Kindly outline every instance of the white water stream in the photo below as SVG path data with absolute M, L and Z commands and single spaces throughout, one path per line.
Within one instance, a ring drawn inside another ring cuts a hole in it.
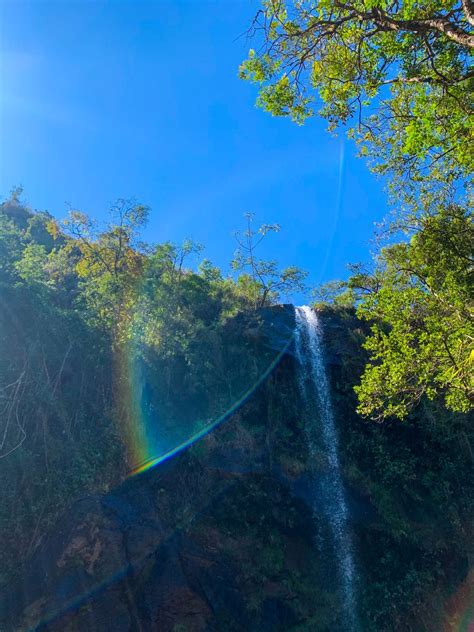
M 295 316 L 296 320 L 295 341 L 296 354 L 299 362 L 299 383 L 304 409 L 304 417 L 310 457 L 322 467 L 321 479 L 315 484 L 313 508 L 314 516 L 322 514 L 327 522 L 333 556 L 337 566 L 337 575 L 341 597 L 341 619 L 345 632 L 354 632 L 358 629 L 355 598 L 355 574 L 351 538 L 348 521 L 348 512 L 339 459 L 338 438 L 334 417 L 329 384 L 324 359 L 321 327 L 316 313 L 308 306 L 296 307 Z

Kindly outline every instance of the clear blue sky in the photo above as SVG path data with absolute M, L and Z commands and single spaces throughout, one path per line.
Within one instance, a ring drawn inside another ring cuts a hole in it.
M 206 256 L 226 268 L 234 249 L 233 230 L 241 225 L 243 212 L 253 211 L 262 222 L 282 224 L 282 232 L 267 242 L 262 254 L 278 258 L 282 265 L 296 264 L 310 271 L 310 283 L 346 276 L 346 263 L 368 259 L 374 225 L 387 211 L 382 185 L 355 156 L 355 145 L 345 141 L 343 171 L 341 175 L 341 138 L 330 137 L 322 120 L 313 119 L 301 128 L 284 119 L 273 118 L 255 107 L 256 87 L 238 80 L 237 69 L 251 44 L 242 36 L 259 5 L 255 0 L 108 2 L 1 1 L 0 194 L 5 197 L 13 185 L 23 184 L 26 200 L 34 207 L 64 217 L 67 202 L 101 220 L 109 203 L 118 197 L 135 197 L 153 208 L 145 238 L 152 241 L 195 239 L 206 246 Z

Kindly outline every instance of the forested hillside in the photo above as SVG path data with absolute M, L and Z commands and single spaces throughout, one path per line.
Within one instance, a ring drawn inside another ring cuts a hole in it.
M 193 273 L 200 247 L 188 241 L 179 247 L 169 243 L 153 246 L 138 242 L 138 230 L 146 221 L 147 208 L 121 199 L 111 210 L 111 225 L 95 233 L 90 219 L 75 212 L 61 225 L 47 213 L 34 213 L 23 205 L 16 191 L 0 208 L 1 236 L 2 399 L 3 403 L 1 457 L 6 497 L 1 510 L 5 529 L 2 570 L 6 582 L 19 557 L 34 550 L 65 505 L 86 489 L 107 489 L 146 461 L 187 441 L 207 423 L 224 414 L 259 380 L 271 359 L 251 357 L 236 345 L 238 334 L 228 323 L 246 313 L 259 322 L 255 311 L 278 298 L 277 287 L 301 283 L 304 275 L 296 269 L 280 272 L 273 266 L 264 284 L 243 271 L 236 280 L 226 278 L 205 259 Z M 160 403 L 158 437 L 152 437 L 156 413 L 141 386 L 144 381 Z M 138 420 L 136 407 L 146 409 Z M 238 267 L 246 266 L 241 256 Z
M 15 195 L 1 206 L 2 458 L 1 478 L 5 496 L 1 507 L 3 612 L 6 630 L 29 629 L 42 623 L 47 630 L 85 629 L 92 624 L 109 630 L 100 612 L 114 612 L 130 626 L 151 625 L 163 630 L 327 630 L 342 629 L 334 570 L 316 545 L 315 534 L 325 526 L 312 512 L 310 472 L 325 470 L 309 451 L 301 415 L 292 342 L 294 323 L 292 308 L 272 307 L 279 299 L 249 274 L 226 278 L 206 260 L 196 270 L 195 244 L 150 246 L 139 242 L 137 230 L 147 213 L 140 205 L 118 202 L 114 223 L 98 233 L 85 216 L 75 214 L 63 225 L 46 213 L 31 212 Z M 336 306 L 321 308 L 358 571 L 359 612 L 364 631 L 455 629 L 462 616 L 454 596 L 459 589 L 468 595 L 473 536 L 472 426 L 465 417 L 423 397 L 403 423 L 394 419 L 380 425 L 357 416 L 354 386 L 359 383 L 367 358 L 362 346 L 371 330 L 355 316 L 354 307 Z M 107 534 L 116 531 L 134 539 L 125 549 Z M 170 462 L 162 458 L 190 445 L 185 454 Z M 182 560 L 177 593 L 171 593 Z M 218 589 L 222 582 L 230 584 L 225 595 Z

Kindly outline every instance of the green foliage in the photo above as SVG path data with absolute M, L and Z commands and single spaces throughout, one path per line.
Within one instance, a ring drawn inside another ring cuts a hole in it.
M 15 263 L 15 267 L 22 279 L 28 282 L 45 283 L 48 277 L 45 268 L 47 260 L 47 255 L 45 247 L 37 243 L 31 242 L 26 245 L 23 250 L 21 259 Z
M 247 226 L 245 231 L 236 233 L 235 237 L 238 245 L 232 264 L 233 269 L 239 271 L 250 271 L 241 275 L 236 286 L 240 292 L 249 298 L 252 303 L 258 308 L 277 302 L 282 295 L 288 295 L 297 291 L 305 291 L 305 280 L 307 273 L 294 266 L 288 267 L 280 271 L 276 260 L 264 260 L 256 257 L 256 250 L 268 234 L 278 232 L 281 228 L 276 224 L 270 225 L 264 224 L 256 230 L 252 229 L 253 214 L 247 213 L 245 217 Z
M 111 418 L 111 357 L 107 349 L 107 341 L 89 328 L 75 311 L 62 309 L 58 290 L 28 275 L 24 280 L 19 274 L 14 283 L 0 280 L 0 401 L 2 437 L 0 452 L 0 479 L 3 491 L 0 512 L 0 528 L 2 539 L 0 583 L 7 582 L 18 569 L 18 563 L 36 549 L 44 534 L 70 500 L 88 489 L 101 489 L 123 474 L 123 456 L 115 427 Z
M 346 282 L 334 280 L 325 283 L 313 290 L 312 295 L 314 302 L 315 309 L 323 309 L 328 304 L 339 307 L 346 308 L 353 306 L 355 301 L 354 293 Z
M 472 30 L 474 19 L 469 3 L 449 1 L 441 4 L 428 0 L 417 2 L 406 0 L 400 3 L 355 1 L 334 3 L 330 0 L 264 0 L 262 9 L 255 18 L 250 32 L 259 38 L 259 53 L 252 50 L 240 68 L 240 77 L 260 85 L 258 104 L 275 116 L 289 116 L 300 124 L 313 113 L 312 103 L 318 101 L 320 115 L 327 119 L 331 130 L 341 124 L 354 123 L 350 132 L 360 143 L 362 154 L 369 155 L 376 170 L 390 173 L 410 185 L 421 178 L 444 183 L 468 176 L 473 166 L 470 144 L 472 137 L 472 72 L 469 65 L 470 53 L 474 45 Z
M 253 301 L 242 279 L 235 281 L 206 260 L 193 270 L 203 247 L 189 240 L 180 245 L 167 243 L 151 246 L 140 243 L 140 231 L 146 223 L 148 208 L 131 200 L 118 200 L 110 210 L 111 221 L 102 228 L 80 211 L 72 211 L 62 224 L 47 213 L 35 213 L 22 203 L 18 189 L 0 207 L 0 443 L 1 485 L 6 491 L 0 514 L 3 547 L 0 582 L 8 581 L 22 555 L 32 553 L 60 512 L 80 494 L 105 488 L 121 479 L 133 465 L 124 449 L 130 413 L 122 398 L 132 380 L 123 362 L 124 353 L 143 378 L 136 391 L 150 394 L 144 406 L 144 416 L 156 414 L 158 403 L 162 433 L 168 432 L 173 447 L 207 422 L 226 412 L 257 380 L 274 356 L 270 353 L 257 359 L 246 329 L 260 326 Z M 275 291 L 265 299 L 267 305 L 277 296 Z M 238 313 L 246 318 L 231 325 Z M 20 471 L 21 489 L 16 488 Z
M 363 343 L 369 354 L 368 362 L 356 391 L 359 398 L 359 413 L 380 421 L 392 416 L 404 419 L 424 395 L 432 399 L 442 399 L 450 410 L 464 412 L 472 410 L 474 391 L 472 378 L 474 330 L 472 306 L 472 247 L 474 236 L 471 214 L 461 207 L 452 204 L 422 211 L 418 217 L 412 214 L 391 225 L 389 237 L 402 231 L 406 234 L 403 241 L 396 241 L 381 249 L 372 271 L 359 264 L 350 266 L 352 274 L 347 281 L 332 282 L 321 287 L 315 296 L 317 306 L 347 307 L 356 306 L 359 317 L 371 324 L 371 333 Z
M 391 226 L 392 237 L 401 228 L 411 240 L 393 244 L 381 251 L 373 273 L 354 265 L 349 282 L 332 282 L 318 289 L 314 300 L 319 307 L 329 303 L 342 308 L 358 304 L 360 317 L 372 321 L 372 334 L 365 343 L 371 358 L 358 389 L 360 412 L 379 420 L 393 415 L 403 419 L 424 394 L 432 399 L 441 395 L 451 410 L 466 411 L 472 408 L 473 390 L 471 375 L 473 358 L 472 295 L 468 289 L 472 267 L 472 232 L 470 216 L 452 202 L 461 199 L 473 168 L 472 135 L 472 72 L 469 59 L 474 43 L 472 32 L 474 17 L 470 4 L 450 1 L 441 5 L 430 0 L 399 3 L 265 0 L 253 23 L 253 34 L 264 39 L 258 54 L 253 49 L 240 69 L 240 77 L 260 84 L 259 104 L 275 116 L 290 116 L 299 123 L 312 114 L 312 102 L 319 101 L 319 114 L 328 120 L 330 129 L 346 124 L 377 172 L 390 174 L 398 218 Z
M 1 212 L 2 208 L 0 206 L 0 275 L 2 280 L 10 280 L 14 278 L 16 274 L 15 264 L 21 257 L 23 243 L 21 234 L 14 222 L 5 214 Z
M 425 216 L 414 226 L 409 242 L 395 244 L 382 249 L 378 262 L 378 287 L 361 300 L 358 310 L 360 317 L 372 322 L 371 334 L 365 344 L 372 358 L 362 377 L 361 385 L 356 389 L 359 396 L 359 409 L 362 414 L 380 419 L 394 415 L 403 419 L 425 393 L 430 399 L 444 397 L 448 409 L 466 412 L 471 409 L 473 398 L 472 367 L 474 352 L 472 342 L 474 335 L 472 307 L 472 260 L 470 256 L 474 235 L 470 216 L 462 208 L 450 207 L 432 215 Z
M 69 248 L 78 249 L 80 254 L 75 267 L 84 300 L 91 318 L 106 328 L 113 328 L 119 341 L 123 330 L 128 324 L 131 306 L 136 298 L 136 291 L 143 267 L 143 256 L 139 248 L 138 237 L 139 230 L 147 222 L 148 208 L 133 201 L 120 199 L 111 207 L 110 212 L 113 222 L 108 225 L 105 231 L 99 231 L 92 220 L 79 211 L 71 211 L 68 218 L 63 224 L 66 235 L 72 238 L 69 242 Z
M 28 227 L 25 234 L 26 238 L 39 245 L 43 246 L 49 254 L 57 244 L 55 242 L 55 238 L 51 233 L 51 225 L 54 221 L 52 216 L 46 212 L 36 212 L 29 217 L 28 222 Z

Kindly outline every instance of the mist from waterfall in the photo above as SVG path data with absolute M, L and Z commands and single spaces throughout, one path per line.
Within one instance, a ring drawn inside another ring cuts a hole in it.
M 321 327 L 316 313 L 308 306 L 295 308 L 296 327 L 295 332 L 295 348 L 299 366 L 298 382 L 303 403 L 305 427 L 311 461 L 321 469 L 314 475 L 313 512 L 315 519 L 323 516 L 327 525 L 328 538 L 332 556 L 337 566 L 336 573 L 341 599 L 342 618 L 345 632 L 354 632 L 358 629 L 357 622 L 355 591 L 355 574 L 351 538 L 348 521 L 348 512 L 339 459 L 338 438 L 331 399 L 330 390 L 324 359 Z

